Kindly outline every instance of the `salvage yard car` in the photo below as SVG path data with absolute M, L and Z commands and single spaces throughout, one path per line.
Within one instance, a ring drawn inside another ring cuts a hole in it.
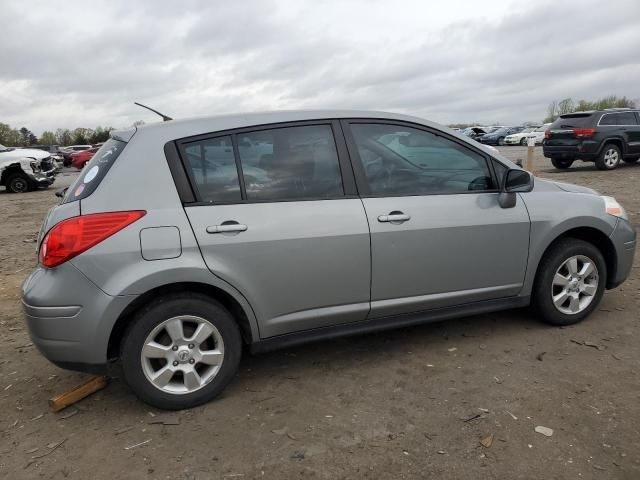
M 536 130 L 537 126 L 531 126 L 533 127 L 528 127 L 519 132 L 508 135 L 504 138 L 504 145 L 514 145 L 527 146 L 527 139 L 528 135 Z
M 634 164 L 640 157 L 640 112 L 632 109 L 607 109 L 609 110 L 578 112 L 562 115 L 545 131 L 545 140 L 543 148 L 544 156 L 551 159 L 552 164 L 559 169 L 568 169 L 575 160 L 594 162 L 596 167 L 601 170 L 611 170 L 617 168 L 621 161 Z
M 542 320 L 554 325 L 571 325 L 585 318 L 598 306 L 605 290 L 615 288 L 627 278 L 633 261 L 636 235 L 621 204 L 588 188 L 542 180 L 459 133 L 420 118 L 390 113 L 359 111 L 292 111 L 221 116 L 168 122 L 115 132 L 90 161 L 59 205 L 48 213 L 38 238 L 39 264 L 23 284 L 22 301 L 32 341 L 47 358 L 61 367 L 95 372 L 118 371 L 141 400 L 160 408 L 182 410 L 216 397 L 235 376 L 243 349 L 259 352 L 313 341 L 531 305 Z
M 5 187 L 8 192 L 15 193 L 21 193 L 33 190 L 39 187 L 47 187 L 54 183 L 55 177 L 55 167 L 47 154 L 41 150 L 33 149 L 20 149 L 10 148 L 0 145 L 0 185 Z M 51 166 L 51 168 L 43 171 L 42 165 Z

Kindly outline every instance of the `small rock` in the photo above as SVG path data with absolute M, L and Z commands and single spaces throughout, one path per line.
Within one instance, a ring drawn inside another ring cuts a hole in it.
M 446 451 L 444 450 L 438 450 L 437 453 L 440 454 L 446 454 Z
M 548 437 L 551 437 L 553 434 L 553 429 L 547 427 L 541 426 L 536 426 L 534 430 L 535 430 L 535 432 L 542 434 Z
M 458 349 L 456 347 L 452 347 L 447 350 L 450 352 L 454 352 Z

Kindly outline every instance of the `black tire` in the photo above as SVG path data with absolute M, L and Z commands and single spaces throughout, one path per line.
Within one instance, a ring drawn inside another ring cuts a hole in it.
M 499 137 L 497 140 L 497 145 L 500 146 L 504 146 L 505 144 L 505 142 L 504 137 Z
M 573 159 L 555 158 L 551 158 L 551 162 L 554 167 L 562 170 L 567 169 L 571 167 L 574 161 Z
M 523 146 L 527 146 L 528 142 L 526 137 L 523 137 L 520 142 L 520 145 Z
M 242 341 L 238 325 L 231 314 L 218 302 L 202 294 L 183 292 L 156 299 L 135 314 L 123 339 L 121 359 L 125 381 L 142 401 L 157 408 L 171 410 L 187 409 L 208 402 L 220 394 L 236 374 L 242 353 Z M 224 343 L 224 356 L 220 368 L 209 383 L 190 393 L 177 394 L 166 392 L 153 385 L 144 373 L 141 356 L 144 343 L 151 331 L 164 321 L 180 315 L 188 315 L 200 317 L 211 323 L 219 332 Z
M 638 159 L 638 157 L 634 157 L 632 158 L 623 158 L 624 163 L 633 164 L 637 163 Z
M 15 193 L 24 193 L 33 190 L 33 186 L 31 181 L 27 175 L 23 173 L 14 173 L 7 178 L 6 183 L 6 188 L 8 192 Z
M 578 323 L 586 317 L 598 306 L 604 293 L 607 277 L 606 263 L 600 250 L 592 244 L 575 238 L 565 238 L 554 243 L 545 254 L 539 265 L 532 294 L 532 306 L 544 322 L 557 326 L 563 326 Z M 562 313 L 553 303 L 553 280 L 557 271 L 566 260 L 577 255 L 587 257 L 595 264 L 598 281 L 597 288 L 592 300 L 583 310 L 573 314 Z
M 612 170 L 618 167 L 622 158 L 622 155 L 619 147 L 614 144 L 610 143 L 604 146 L 601 153 L 598 157 L 595 162 L 596 166 L 599 170 Z

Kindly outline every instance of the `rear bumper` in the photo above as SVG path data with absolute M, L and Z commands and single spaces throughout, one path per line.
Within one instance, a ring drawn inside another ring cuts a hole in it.
M 546 158 L 557 158 L 578 159 L 588 161 L 595 161 L 599 154 L 599 143 L 591 141 L 584 141 L 576 145 L 549 145 L 546 143 L 543 144 L 543 153 Z
M 609 289 L 617 287 L 627 279 L 631 270 L 633 263 L 636 247 L 636 232 L 632 225 L 627 221 L 619 219 L 614 230 L 611 235 L 610 238 L 614 245 L 616 252 L 616 266 L 614 274 L 608 278 L 607 285 Z
M 103 292 L 69 262 L 53 269 L 39 267 L 24 281 L 22 300 L 24 313 L 30 336 L 34 344 L 43 355 L 52 362 L 64 368 L 94 372 L 104 371 L 107 364 L 107 353 L 109 337 L 115 322 L 124 309 L 134 297 L 130 296 L 110 296 Z

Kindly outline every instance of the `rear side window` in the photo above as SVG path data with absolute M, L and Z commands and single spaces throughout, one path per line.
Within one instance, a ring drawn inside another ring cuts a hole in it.
M 616 120 L 617 115 L 615 114 L 606 114 L 601 117 L 601 118 L 599 122 L 599 125 L 608 126 L 612 126 L 617 125 L 617 118 Z
M 622 113 L 615 114 L 616 118 L 617 116 L 617 125 L 636 125 L 638 124 L 637 119 L 635 113 L 631 112 L 626 112 Z
M 549 129 L 554 130 L 566 129 L 581 128 L 586 128 L 593 127 L 593 121 L 592 114 L 568 114 L 560 117 L 553 122 Z
M 83 169 L 80 175 L 74 183 L 68 188 L 62 203 L 67 203 L 83 199 L 92 194 L 101 182 L 115 161 L 125 148 L 126 144 L 125 142 L 111 138 L 100 147 Z
M 189 171 L 192 180 L 200 195 L 202 201 L 209 202 L 228 203 L 240 201 L 242 198 L 237 169 L 233 149 L 232 141 L 230 135 L 183 144 L 183 157 L 185 165 Z
M 256 131 L 237 135 L 238 150 L 241 163 L 247 200 L 252 201 L 315 199 L 343 196 L 344 192 L 336 147 L 331 127 L 327 125 L 304 126 L 280 128 Z

